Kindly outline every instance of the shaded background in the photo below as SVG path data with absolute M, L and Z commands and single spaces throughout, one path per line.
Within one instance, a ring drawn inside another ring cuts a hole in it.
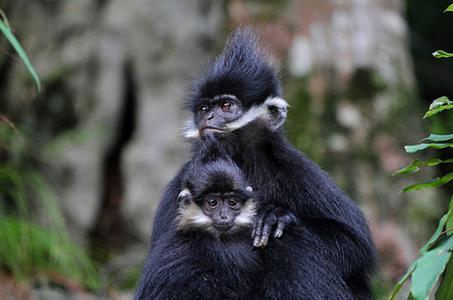
M 431 53 L 437 49 L 453 50 L 453 40 L 445 38 L 452 23 L 451 16 L 441 13 L 450 1 L 396 0 L 270 0 L 188 1 L 102 0 L 56 1 L 0 0 L 0 5 L 38 72 L 43 84 L 43 91 L 38 93 L 28 73 L 4 38 L 0 37 L 0 107 L 2 135 L 0 154 L 0 166 L 13 166 L 20 179 L 0 186 L 0 205 L 3 216 L 14 214 L 25 202 L 28 218 L 49 232 L 59 228 L 58 236 L 67 236 L 86 252 L 95 270 L 96 284 L 87 282 L 86 276 L 71 276 L 71 269 L 63 275 L 40 266 L 33 266 L 18 278 L 12 269 L 0 263 L 0 298 L 16 297 L 58 299 L 73 294 L 77 297 L 127 299 L 131 297 L 148 248 L 149 235 L 160 192 L 189 155 L 180 130 L 185 116 L 181 108 L 185 90 L 191 81 L 222 48 L 228 32 L 237 25 L 253 24 L 280 67 L 286 98 L 291 106 L 286 128 L 292 143 L 327 170 L 362 208 L 367 216 L 380 254 L 380 269 L 374 284 L 376 298 L 383 297 L 417 254 L 417 250 L 434 230 L 438 217 L 444 212 L 448 199 L 442 190 L 400 194 L 402 187 L 421 179 L 431 178 L 434 174 L 427 172 L 407 178 L 391 177 L 392 173 L 415 158 L 404 153 L 403 145 L 417 142 L 426 132 L 425 125 L 436 128 L 436 124 L 421 121 L 423 112 L 432 100 L 443 95 L 453 95 L 453 62 L 436 62 Z M 23 198 L 16 196 L 17 186 L 22 186 Z

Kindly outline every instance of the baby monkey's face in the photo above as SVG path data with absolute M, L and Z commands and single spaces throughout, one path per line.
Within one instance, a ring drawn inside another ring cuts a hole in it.
M 203 230 L 215 234 L 216 236 L 226 234 L 234 233 L 237 229 L 244 228 L 249 228 L 254 221 L 255 211 L 255 206 L 254 202 L 250 197 L 246 197 L 244 193 L 229 192 L 225 193 L 204 193 L 196 195 L 192 195 L 188 189 L 184 189 L 178 196 L 179 206 L 177 221 L 178 230 Z M 247 192 L 251 192 L 251 188 L 247 188 Z
M 216 194 L 209 194 L 202 198 L 200 202 L 197 203 L 200 207 L 203 213 L 207 216 L 212 220 L 212 225 L 217 231 L 225 232 L 231 229 L 235 224 L 235 220 L 237 216 L 241 214 L 242 207 L 245 201 L 244 199 L 240 199 L 234 193 L 228 194 L 223 194 L 220 193 Z

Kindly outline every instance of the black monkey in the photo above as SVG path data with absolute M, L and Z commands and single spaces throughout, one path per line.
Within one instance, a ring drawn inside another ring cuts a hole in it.
M 253 250 L 250 233 L 255 216 L 255 207 L 253 198 L 252 188 L 247 185 L 240 169 L 230 160 L 219 159 L 211 162 L 203 163 L 199 160 L 189 166 L 190 171 L 184 176 L 182 189 L 178 197 L 178 212 L 175 221 L 176 233 L 167 239 L 160 240 L 153 250 L 148 262 L 148 267 L 146 279 L 149 283 L 139 296 L 148 299 L 250 299 L 251 286 L 255 283 L 261 266 L 258 252 Z
M 286 118 L 287 104 L 283 98 L 279 80 L 275 70 L 269 63 L 266 55 L 260 51 L 253 33 L 249 30 L 237 30 L 231 37 L 223 53 L 209 67 L 207 71 L 194 85 L 186 106 L 193 114 L 185 135 L 193 140 L 192 144 L 195 151 L 212 140 L 228 154 L 244 173 L 248 182 L 257 189 L 256 198 L 259 216 L 253 230 L 254 246 L 265 247 L 261 250 L 264 269 L 259 284 L 254 291 L 266 299 L 370 299 L 369 280 L 375 265 L 375 250 L 366 221 L 361 211 L 345 193 L 340 190 L 327 174 L 289 143 L 282 133 L 281 128 Z M 170 239 L 175 233 L 176 227 L 173 223 L 178 210 L 177 198 L 182 180 L 188 168 L 186 164 L 164 191 L 155 220 L 152 237 L 150 257 L 163 241 Z M 146 278 L 150 268 L 149 259 L 145 266 L 137 292 L 139 298 L 146 295 L 145 289 L 152 283 Z M 206 156 L 213 160 L 218 154 L 217 150 Z M 269 240 L 272 232 L 279 238 Z M 299 225 L 292 226 L 295 219 Z

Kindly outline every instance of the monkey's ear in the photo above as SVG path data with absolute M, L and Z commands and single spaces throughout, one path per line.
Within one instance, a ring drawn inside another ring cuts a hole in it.
M 273 97 L 275 98 L 270 98 L 265 101 L 266 106 L 267 105 L 269 121 L 269 125 L 272 130 L 276 130 L 282 126 L 286 120 L 287 114 L 288 103 L 282 98 L 278 97 Z
M 191 193 L 189 189 L 187 188 L 184 189 L 179 193 L 177 198 L 178 200 L 187 198 L 191 196 Z
M 253 192 L 253 188 L 251 186 L 247 186 L 246 189 L 246 191 L 251 192 Z

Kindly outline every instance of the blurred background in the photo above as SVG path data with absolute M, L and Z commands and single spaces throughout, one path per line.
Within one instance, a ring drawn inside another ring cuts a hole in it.
M 67 1 L 49 0 L 0 0 L 0 6 L 42 80 L 43 90 L 38 92 L 28 72 L 4 37 L 0 35 L 0 299 L 131 299 L 146 255 L 152 223 L 161 190 L 189 156 L 179 130 L 186 116 L 182 110 L 182 100 L 191 81 L 222 48 L 228 32 L 238 25 L 253 24 L 281 69 L 285 95 L 291 107 L 286 129 L 292 143 L 328 171 L 342 188 L 361 206 L 368 218 L 380 256 L 379 267 L 373 286 L 376 299 L 383 299 L 435 229 L 439 217 L 445 212 L 448 201 L 447 188 L 406 194 L 399 193 L 404 186 L 434 176 L 439 170 L 426 171 L 411 177 L 392 177 L 392 173 L 415 158 L 404 152 L 403 145 L 416 143 L 429 129 L 443 131 L 442 122 L 420 120 L 430 101 L 444 95 L 453 95 L 453 65 L 451 61 L 439 62 L 430 54 L 437 49 L 453 50 L 450 27 L 453 17 L 441 13 L 451 1 L 399 0 L 226 0 L 222 1 L 196 0 L 90 0 Z

